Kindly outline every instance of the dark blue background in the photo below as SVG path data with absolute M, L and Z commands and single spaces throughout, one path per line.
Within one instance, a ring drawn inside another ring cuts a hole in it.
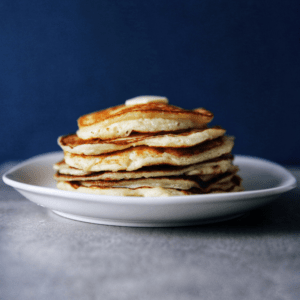
M 0 120 L 1 135 L 0 162 L 12 159 L 25 159 L 37 154 L 59 150 L 56 140 L 59 135 L 74 132 L 77 128 L 77 119 L 80 115 L 122 103 L 129 98 L 145 94 L 167 96 L 172 104 L 187 108 L 204 107 L 216 114 L 213 122 L 226 128 L 228 134 L 236 136 L 235 153 L 262 157 L 284 164 L 300 164 L 299 145 L 300 54 L 300 3 L 296 1 L 221 1 L 199 0 L 171 1 L 63 0 L 32 0 L 24 1 L 0 0 L 0 97 L 1 101 Z

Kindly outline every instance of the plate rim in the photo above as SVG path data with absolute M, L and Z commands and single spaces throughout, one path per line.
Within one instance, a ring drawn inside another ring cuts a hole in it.
M 285 180 L 283 184 L 273 187 L 265 189 L 246 191 L 214 194 L 179 196 L 165 197 L 136 197 L 128 196 L 124 197 L 120 196 L 98 195 L 85 193 L 80 193 L 73 191 L 65 191 L 50 187 L 43 186 L 39 186 L 22 182 L 9 178 L 9 175 L 30 164 L 43 161 L 48 160 L 57 156 L 63 158 L 63 151 L 55 151 L 34 156 L 18 164 L 3 174 L 2 179 L 6 184 L 16 189 L 45 195 L 49 195 L 57 197 L 62 197 L 66 199 L 70 199 L 86 201 L 105 202 L 118 204 L 131 203 L 129 204 L 149 205 L 150 202 L 157 205 L 159 204 L 163 205 L 171 203 L 173 204 L 185 201 L 192 203 L 200 202 L 202 203 L 216 201 L 237 201 L 241 198 L 245 199 L 254 198 L 258 198 L 270 196 L 279 195 L 296 188 L 298 182 L 291 172 L 279 164 L 266 159 L 253 156 L 235 154 L 234 159 L 235 163 L 241 161 L 248 162 L 253 161 L 261 163 L 279 170 Z

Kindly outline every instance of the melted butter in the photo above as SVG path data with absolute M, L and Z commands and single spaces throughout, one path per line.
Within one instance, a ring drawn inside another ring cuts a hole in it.
M 156 96 L 137 96 L 139 97 L 132 98 L 125 101 L 125 105 L 128 106 L 136 105 L 141 104 L 146 104 L 152 102 L 160 102 L 168 104 L 169 101 L 168 100 L 166 97 Z

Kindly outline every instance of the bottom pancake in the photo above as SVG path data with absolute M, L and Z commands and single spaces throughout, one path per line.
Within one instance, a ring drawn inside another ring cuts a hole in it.
M 187 188 L 190 183 L 191 188 L 185 190 L 175 185 L 166 178 L 163 178 L 161 181 L 157 179 L 153 179 L 146 181 L 142 179 L 143 183 L 139 185 L 135 180 L 135 185 L 131 185 L 127 182 L 114 186 L 113 183 L 108 184 L 108 183 L 96 181 L 84 182 L 86 181 L 78 182 L 58 181 L 57 186 L 59 189 L 100 195 L 123 196 L 152 197 L 162 197 L 186 195 L 232 192 L 242 191 L 241 178 L 234 174 L 229 173 L 217 178 L 213 179 L 207 183 L 202 183 L 190 180 L 182 187 Z
M 152 187 L 145 187 L 133 189 L 125 188 L 105 188 L 93 186 L 91 187 L 87 187 L 79 185 L 73 184 L 75 183 L 61 181 L 57 183 L 57 188 L 68 191 L 74 191 L 82 193 L 86 193 L 99 195 L 118 196 L 123 196 L 146 197 L 161 197 L 178 196 L 191 195 L 188 191 L 164 188 L 160 187 L 150 188 Z

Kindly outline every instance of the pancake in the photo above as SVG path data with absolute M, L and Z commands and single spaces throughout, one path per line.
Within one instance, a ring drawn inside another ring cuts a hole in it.
M 234 144 L 234 137 L 225 135 L 225 130 L 219 126 L 208 127 L 208 123 L 213 119 L 213 114 L 203 108 L 188 110 L 168 104 L 168 98 L 157 96 L 141 96 L 127 100 L 124 105 L 120 105 L 82 116 L 77 120 L 78 128 L 76 133 L 58 137 L 58 143 L 64 152 L 64 159 L 52 167 L 57 171 L 53 178 L 57 181 L 57 188 L 64 190 L 101 195 L 149 197 L 183 196 L 188 195 L 234 192 L 243 191 L 241 178 L 237 174 L 239 168 L 233 165 L 233 158 L 232 151 Z
M 63 161 L 55 164 L 54 169 L 58 171 L 54 176 L 55 180 L 73 181 L 92 180 L 116 180 L 138 178 L 160 177 L 165 176 L 193 175 L 212 176 L 224 173 L 232 166 L 233 155 L 226 155 L 219 158 L 203 162 L 202 163 L 185 166 L 177 166 L 163 165 L 146 167 L 133 171 L 125 171 L 113 172 L 109 171 L 91 172 L 87 172 L 69 166 Z
M 198 192 L 194 192 L 192 188 L 191 191 L 197 194 L 210 194 L 215 193 L 234 192 L 239 192 L 244 190 L 241 184 L 242 181 L 240 177 L 236 175 L 228 177 L 222 181 L 219 181 L 215 183 L 210 185 L 207 187 L 197 191 Z
M 57 188 L 68 191 L 74 191 L 82 193 L 86 193 L 99 195 L 116 196 L 123 196 L 146 197 L 159 197 L 182 196 L 188 195 L 192 194 L 188 191 L 172 189 L 160 188 L 162 187 L 150 188 L 146 187 L 134 189 L 122 188 L 112 188 L 90 187 L 85 187 L 77 184 L 73 184 L 69 182 L 62 182 L 57 182 Z
M 70 166 L 66 164 L 64 160 L 63 160 L 59 162 L 58 162 L 53 165 L 53 169 L 59 171 L 56 173 L 61 175 L 61 174 L 73 176 L 85 176 L 92 173 L 93 172 L 87 172 L 83 170 L 78 169 Z
M 86 171 L 118 171 L 122 170 L 131 171 L 147 166 L 165 164 L 181 166 L 194 164 L 218 157 L 222 155 L 230 153 L 234 145 L 234 138 L 232 137 L 224 136 L 213 140 L 202 143 L 193 147 L 185 148 L 159 148 L 155 147 L 139 146 L 107 154 L 97 155 L 83 155 L 66 152 L 64 153 L 65 161 L 68 165 Z
M 214 180 L 214 178 L 219 174 L 217 174 L 211 173 L 213 174 L 208 174 L 202 175 L 200 176 L 201 180 L 205 182 L 210 182 L 208 181 Z M 227 173 L 236 174 L 239 170 L 239 168 L 237 167 L 238 166 L 230 165 L 228 169 L 223 173 Z
M 149 187 L 154 187 L 173 188 L 178 189 L 185 190 L 193 188 L 206 188 L 217 183 L 222 183 L 227 181 L 231 179 L 236 173 L 238 169 L 233 167 L 229 170 L 223 174 L 215 175 L 211 180 L 207 181 L 203 181 L 201 175 L 195 176 L 187 176 L 183 175 L 179 176 L 172 176 L 168 177 L 166 176 L 162 177 L 142 178 L 133 179 L 117 180 L 90 180 L 80 181 L 80 185 L 91 187 L 89 186 L 110 187 L 118 187 L 137 188 L 146 186 Z
M 194 187 L 196 188 L 200 188 L 199 184 L 195 177 L 179 176 L 173 177 L 164 177 L 148 178 L 144 178 L 124 180 L 112 180 L 84 181 L 80 182 L 81 185 L 87 187 L 96 186 L 105 188 L 110 187 L 132 188 L 151 187 L 174 188 L 172 189 L 188 190 Z
M 158 134 L 140 133 L 134 133 L 128 137 L 107 140 L 95 139 L 88 139 L 84 140 L 80 138 L 75 134 L 58 137 L 58 143 L 63 150 L 70 153 L 90 155 L 98 155 L 100 154 L 118 151 L 132 147 L 140 146 L 159 147 L 174 147 L 178 148 L 183 147 L 191 147 L 206 141 L 214 139 L 224 135 L 225 134 L 225 130 L 218 126 L 213 127 L 213 128 L 197 129 L 182 131 L 175 133 Z
M 194 128 L 202 128 L 213 119 L 213 114 L 205 109 L 201 108 L 193 110 L 187 110 L 162 102 L 152 101 L 147 103 L 132 105 L 120 105 L 82 116 L 78 120 L 78 125 L 77 136 L 82 139 L 100 138 L 101 139 L 112 139 L 129 136 L 133 132 L 153 133 L 175 131 Z
M 233 176 L 233 177 L 222 182 L 216 183 L 211 185 L 206 188 L 192 188 L 188 190 L 176 189 L 172 188 L 156 187 L 149 187 L 145 186 L 136 188 L 118 187 L 105 187 L 93 185 L 89 186 L 85 186 L 80 182 L 70 182 L 60 181 L 57 183 L 57 187 L 62 190 L 71 191 L 101 195 L 120 196 L 127 196 L 148 197 L 179 196 L 201 194 L 219 193 L 228 192 L 237 192 L 243 190 L 239 176 Z

